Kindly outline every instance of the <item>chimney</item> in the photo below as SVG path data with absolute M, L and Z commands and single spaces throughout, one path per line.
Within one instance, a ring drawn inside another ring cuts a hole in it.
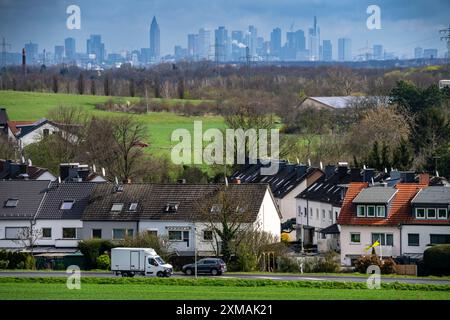
M 182 184 L 186 184 L 186 179 L 179 179 L 178 178 L 177 183 Z
M 375 174 L 375 170 L 370 168 L 367 168 L 363 170 L 363 182 L 367 182 L 371 183 L 373 178 Z
M 430 179 L 430 177 L 428 173 L 423 173 L 419 174 L 419 184 L 428 185 L 429 185 Z
M 340 163 L 338 167 L 338 174 L 341 176 L 343 176 L 347 174 L 348 168 L 348 164 L 346 163 L 341 163 L 343 164 Z
M 357 182 L 361 181 L 361 170 L 358 168 L 351 168 L 350 170 L 351 182 Z
M 241 179 L 239 178 L 235 178 L 234 180 L 233 178 L 233 183 L 236 184 L 241 184 Z
M 26 51 L 24 47 L 22 50 L 22 68 L 23 74 L 25 77 L 27 72 L 26 65 Z
M 404 183 L 414 183 L 415 181 L 415 173 L 411 171 L 405 171 L 400 173 L 401 175 L 401 181 Z
M 326 165 L 325 168 L 325 175 L 326 179 L 330 178 L 335 172 L 336 167 L 333 165 Z

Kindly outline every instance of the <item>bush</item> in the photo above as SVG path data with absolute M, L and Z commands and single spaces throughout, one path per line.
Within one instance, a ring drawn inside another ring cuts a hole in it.
M 85 264 L 87 269 L 93 269 L 97 268 L 97 258 L 106 252 L 109 252 L 115 245 L 111 241 L 99 239 L 93 239 L 91 240 L 79 241 L 78 247 L 81 252 L 84 256 L 86 264 Z
M 9 261 L 7 260 L 0 260 L 0 269 L 7 269 L 8 267 Z
M 288 257 L 284 256 L 280 256 L 278 259 L 278 269 L 275 271 L 283 272 L 287 272 L 296 273 L 300 271 L 300 269 L 298 263 L 292 259 Z
M 27 255 L 24 262 L 25 266 L 25 269 L 32 270 L 36 269 L 36 259 L 30 254 L 31 255 Z
M 361 273 L 366 273 L 369 266 L 374 265 L 375 265 L 381 268 L 381 262 L 379 258 L 375 255 L 363 255 L 356 260 L 355 265 L 355 271 Z
M 445 244 L 441 245 L 436 245 L 425 250 L 423 258 L 424 264 L 426 268 L 431 274 L 436 275 L 450 275 L 450 244 Z
M 328 273 L 339 272 L 340 268 L 340 265 L 337 259 L 337 254 L 334 252 L 327 252 L 323 258 L 319 258 L 317 262 L 313 267 L 313 272 L 317 272 L 317 273 L 321 272 Z
M 25 262 L 23 261 L 21 261 L 17 264 L 16 269 L 25 269 Z
M 28 266 L 27 261 L 28 257 L 32 257 L 29 253 L 19 252 L 15 252 L 11 251 L 1 250 L 0 253 L 0 260 L 9 261 L 7 269 L 23 269 Z
M 105 254 L 98 256 L 96 263 L 97 263 L 97 268 L 104 270 L 110 270 L 111 265 L 111 261 L 109 255 Z
M 160 256 L 165 260 L 169 260 L 170 255 L 169 252 L 169 243 L 166 238 L 157 236 L 153 234 L 146 232 L 142 232 L 138 234 L 133 238 L 127 238 L 120 243 L 120 246 L 126 247 L 149 248 L 153 248 L 158 254 Z
M 381 268 L 381 273 L 384 274 L 395 274 L 396 272 L 396 264 L 392 258 L 388 258 L 383 260 Z

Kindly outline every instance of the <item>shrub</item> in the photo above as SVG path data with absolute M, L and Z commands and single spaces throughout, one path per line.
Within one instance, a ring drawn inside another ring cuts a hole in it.
M 34 270 L 36 267 L 36 259 L 30 254 L 31 255 L 27 255 L 24 262 L 25 266 L 25 269 Z
M 110 251 L 115 245 L 111 241 L 99 239 L 93 239 L 91 240 L 79 241 L 78 247 L 81 252 L 84 256 L 86 264 L 86 269 L 95 269 L 97 266 L 97 260 L 98 256 Z
M 105 254 L 103 254 L 98 257 L 96 261 L 97 265 L 97 268 L 105 270 L 110 270 L 111 265 L 111 261 L 109 255 Z
M 165 260 L 169 260 L 170 255 L 169 252 L 169 243 L 166 238 L 157 236 L 153 234 L 146 232 L 142 232 L 138 234 L 133 238 L 127 238 L 120 243 L 121 246 L 126 247 L 150 248 L 152 248 Z
M 425 266 L 430 273 L 434 275 L 450 275 L 450 244 L 444 244 L 442 245 L 436 245 L 425 250 L 423 259 Z
M 0 260 L 0 269 L 7 269 L 8 267 L 9 261 L 7 260 Z
M 392 258 L 388 258 L 383 260 L 381 268 L 381 273 L 384 274 L 392 274 L 396 273 L 396 264 Z
M 369 266 L 374 265 L 375 265 L 381 268 L 381 262 L 379 258 L 375 255 L 363 255 L 356 260 L 355 265 L 355 271 L 361 273 L 366 273 L 367 270 Z
M 300 271 L 298 263 L 292 259 L 288 257 L 284 256 L 280 256 L 278 259 L 278 270 L 276 271 L 283 272 L 288 272 L 295 273 Z
M 338 272 L 340 269 L 340 265 L 338 261 L 337 260 L 337 254 L 334 252 L 330 251 L 325 254 L 325 257 L 321 258 L 318 259 L 316 264 L 313 267 L 313 272 L 322 272 L 329 273 Z
M 25 269 L 25 262 L 23 261 L 21 261 L 17 264 L 16 269 Z

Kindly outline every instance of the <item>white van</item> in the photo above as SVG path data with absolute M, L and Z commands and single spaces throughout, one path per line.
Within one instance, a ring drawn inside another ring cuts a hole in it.
M 111 271 L 116 275 L 120 275 L 124 277 L 132 277 L 137 274 L 147 276 L 169 277 L 173 274 L 173 269 L 172 265 L 165 263 L 162 258 L 158 255 L 154 249 L 150 248 L 136 248 L 120 247 L 111 249 Z

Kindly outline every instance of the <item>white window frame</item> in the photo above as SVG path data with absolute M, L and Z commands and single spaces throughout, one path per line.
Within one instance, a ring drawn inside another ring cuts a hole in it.
M 376 205 L 376 216 L 381 218 L 385 218 L 386 216 L 386 208 L 383 204 L 383 206 L 378 205 L 377 207 Z M 380 215 L 379 216 L 379 212 L 378 209 L 380 208 L 382 208 L 382 213 L 384 214 Z
M 415 208 L 415 215 L 416 219 L 426 219 L 426 209 L 424 208 Z M 418 210 L 423 210 L 423 217 L 419 217 L 418 214 Z
M 433 220 L 437 219 L 437 212 L 436 208 L 427 208 L 426 211 L 426 217 L 427 219 L 431 219 Z M 435 214 L 435 216 L 431 218 L 430 218 L 428 213 L 429 213 L 430 210 L 434 210 Z
M 357 232 L 350 232 L 350 243 L 353 244 L 361 244 L 361 233 Z M 356 242 L 352 241 L 352 235 L 358 235 L 359 237 L 359 242 Z
M 438 208 L 437 211 L 437 218 L 441 220 L 446 220 L 448 217 L 448 212 L 446 208 Z M 440 213 L 440 211 L 444 211 L 445 212 L 445 216 L 444 217 L 440 217 L 439 211 Z
M 366 209 L 367 210 L 366 212 L 366 216 L 370 218 L 376 217 L 376 206 L 374 205 L 368 205 Z M 373 208 L 373 215 L 369 215 L 369 208 Z
M 357 205 L 357 217 L 366 217 L 366 206 L 362 205 Z M 363 208 L 363 213 L 361 216 L 360 212 L 360 208 Z

